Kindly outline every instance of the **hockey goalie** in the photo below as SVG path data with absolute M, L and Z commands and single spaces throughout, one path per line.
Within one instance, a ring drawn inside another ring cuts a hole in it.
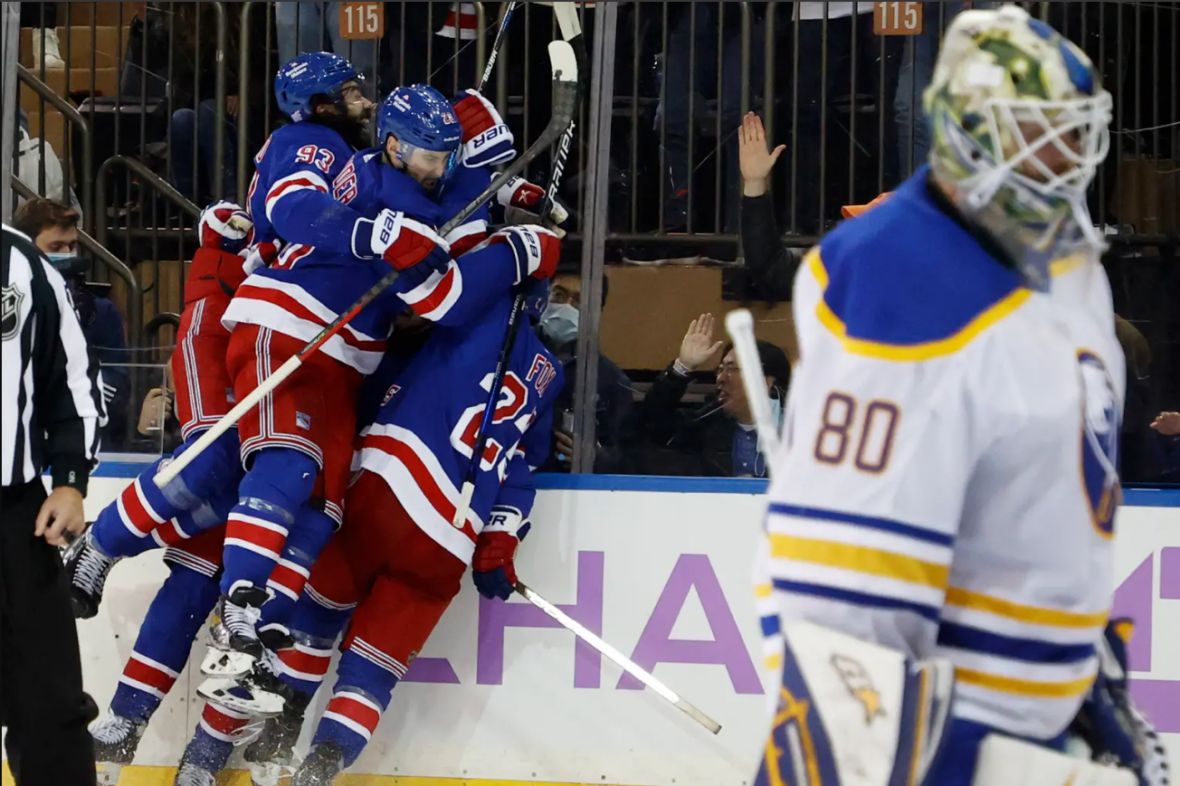
M 1083 51 L 1017 6 L 962 12 L 948 30 L 924 104 L 933 139 L 930 160 L 881 204 L 838 227 L 809 252 L 796 277 L 793 303 L 800 350 L 772 479 L 758 592 L 769 659 L 780 669 L 774 725 L 765 745 L 757 785 L 1127 786 L 1167 783 L 1166 768 L 1150 728 L 1129 701 L 1120 642 L 1104 634 L 1112 601 L 1112 526 L 1120 495 L 1118 441 L 1124 392 L 1124 359 L 1116 338 L 1110 288 L 1099 259 L 1103 243 L 1087 212 L 1086 191 L 1108 150 L 1112 100 Z

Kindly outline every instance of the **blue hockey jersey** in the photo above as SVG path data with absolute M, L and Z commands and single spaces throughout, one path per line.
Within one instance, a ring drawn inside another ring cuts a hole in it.
M 349 239 L 346 243 L 338 239 L 318 245 L 289 242 L 270 267 L 257 269 L 241 286 L 222 320 L 229 329 L 240 322 L 261 325 L 308 342 L 391 270 L 383 260 L 358 260 Z M 489 303 L 515 283 L 515 260 L 508 245 L 496 244 L 470 253 L 421 281 L 405 275 L 351 320 L 345 328 L 323 345 L 324 352 L 367 375 L 375 370 L 381 359 L 394 316 L 408 305 L 424 317 L 440 324 L 461 324 L 481 314 Z M 381 147 L 355 153 L 334 180 L 330 194 L 334 204 L 358 217 L 375 218 L 382 209 L 396 210 L 430 227 L 438 227 L 487 186 L 489 173 L 472 169 L 447 184 L 440 199 L 426 192 L 413 178 L 383 162 Z M 298 182 L 312 177 L 299 173 L 286 179 L 285 189 L 307 189 Z M 486 230 L 487 206 L 470 217 Z M 287 205 L 286 190 L 282 193 L 284 211 Z
M 518 334 L 488 436 L 468 518 L 461 529 L 452 526 L 461 485 L 470 462 L 513 300 L 507 289 L 479 319 L 464 327 L 437 326 L 423 348 L 407 360 L 390 356 L 367 382 L 366 390 L 372 398 L 380 397 L 371 424 L 363 428 L 358 467 L 381 475 L 421 529 L 465 563 L 470 563 L 478 533 L 483 529 L 493 505 L 513 507 L 525 518 L 531 509 L 534 495 L 531 466 L 539 465 L 548 452 L 552 423 L 553 403 L 564 383 L 561 365 L 531 330 L 523 326 Z

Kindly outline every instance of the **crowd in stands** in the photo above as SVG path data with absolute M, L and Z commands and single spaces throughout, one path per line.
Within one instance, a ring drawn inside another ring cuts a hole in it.
M 962 9 L 996 3 L 925 3 L 925 23 L 919 36 L 874 36 L 872 3 L 621 3 L 615 71 L 616 118 L 610 152 L 610 230 L 628 237 L 608 244 L 607 262 L 647 262 L 685 255 L 682 234 L 703 240 L 688 255 L 696 262 L 744 260 L 749 300 L 788 302 L 801 253 L 823 232 L 880 198 L 924 161 L 930 134 L 921 119 L 920 97 L 931 76 L 941 31 Z M 250 20 L 247 96 L 240 96 L 242 5 L 225 2 L 224 103 L 219 102 L 214 4 L 151 3 L 132 21 L 120 81 L 120 98 L 154 107 L 137 152 L 198 206 L 213 200 L 218 179 L 223 197 L 239 201 L 239 131 L 243 125 L 250 159 L 278 121 L 270 84 L 277 65 L 302 51 L 331 50 L 349 57 L 378 96 L 397 84 L 428 80 L 446 93 L 475 85 L 477 13 L 472 3 L 385 3 L 385 35 L 380 41 L 348 40 L 341 34 L 339 2 L 261 3 Z M 723 314 L 702 314 L 688 325 L 680 351 L 663 370 L 622 368 L 601 352 L 597 364 L 595 473 L 766 477 L 766 470 L 732 351 L 715 326 Z M 1128 481 L 1180 480 L 1180 325 L 1151 325 L 1150 341 L 1140 328 L 1152 319 L 1126 285 L 1125 249 L 1115 249 L 1109 267 L 1122 314 L 1118 332 L 1129 360 L 1123 460 Z M 510 104 L 500 108 L 520 140 L 533 139 L 549 118 L 548 72 L 535 66 L 541 42 L 553 37 L 551 13 L 531 6 L 511 29 L 503 64 Z M 553 280 L 553 299 L 539 330 L 566 368 L 547 471 L 571 471 L 582 276 L 573 266 Z M 1133 48 L 1098 45 L 1098 32 L 1120 20 L 1117 4 L 1050 4 L 1050 23 L 1074 32 L 1106 75 L 1118 108 L 1131 106 L 1124 89 Z M 167 450 L 175 437 L 168 381 L 139 385 L 136 400 L 113 404 L 108 445 Z M 121 320 L 102 290 L 65 269 L 81 307 L 89 310 L 86 336 L 112 368 L 128 361 Z M 785 348 L 760 341 L 759 352 L 775 414 L 781 417 L 792 370 Z M 25 231 L 36 238 L 75 226 L 78 213 L 32 202 L 22 206 Z M 1126 224 L 1111 209 L 1123 138 L 1094 189 L 1093 217 L 1099 224 Z M 577 233 L 580 175 L 576 164 L 563 198 L 575 207 L 572 230 Z M 37 60 L 58 59 L 55 34 L 34 37 Z M 24 12 L 21 24 L 51 30 L 57 23 L 43 10 Z M 1180 159 L 1179 136 L 1150 138 L 1156 150 Z M 485 35 L 490 47 L 500 3 L 485 3 Z M 107 376 L 115 397 L 128 395 L 125 371 Z M 1163 286 L 1180 287 L 1175 271 Z M 1157 75 L 1153 90 L 1168 87 Z

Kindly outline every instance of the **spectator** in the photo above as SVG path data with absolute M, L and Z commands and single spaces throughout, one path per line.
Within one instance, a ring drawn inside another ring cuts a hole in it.
M 577 375 L 576 349 L 579 323 L 581 292 L 581 277 L 575 273 L 560 273 L 552 279 L 550 302 L 538 327 L 540 335 L 562 364 L 565 375 L 565 383 L 554 405 L 554 436 L 549 458 L 544 462 L 542 472 L 570 472 L 574 448 L 573 429 L 574 394 Z M 622 442 L 624 424 L 629 420 L 633 406 L 632 383 L 624 372 L 611 360 L 599 353 L 596 404 L 596 455 L 593 471 L 599 473 L 616 473 L 621 471 L 625 460 Z M 603 282 L 602 307 L 606 304 L 609 287 L 605 276 Z
M 1120 440 L 1120 475 L 1123 482 L 1143 482 L 1155 480 L 1164 472 L 1164 458 L 1159 435 L 1152 430 L 1154 409 L 1151 403 L 1151 393 L 1147 383 L 1150 374 L 1151 352 L 1146 338 L 1130 321 L 1116 315 L 1116 335 L 1126 358 L 1125 393 Z
M 32 239 L 37 248 L 42 251 L 67 282 L 87 344 L 94 357 L 102 366 L 102 392 L 109 415 L 109 422 L 103 434 L 104 445 L 120 444 L 126 428 L 130 388 L 130 380 L 127 367 L 130 357 L 126 344 L 122 319 L 113 303 L 107 297 L 97 297 L 84 278 L 89 265 L 78 256 L 78 214 L 70 208 L 48 199 L 36 198 L 25 202 L 13 213 L 12 226 Z
M 176 3 L 172 34 L 175 38 L 172 61 L 172 104 L 170 156 L 173 185 L 192 202 L 204 204 L 215 199 L 238 200 L 236 175 L 238 123 L 246 122 L 250 150 L 258 149 L 267 133 L 264 111 L 245 112 L 237 93 L 240 83 L 238 72 L 241 4 L 225 3 L 227 48 L 224 54 L 226 89 L 227 94 L 220 126 L 217 121 L 216 82 L 218 55 L 216 47 L 216 11 L 210 3 Z M 258 45 L 252 53 L 249 99 L 261 105 L 270 92 L 270 78 L 274 69 L 264 48 Z M 213 190 L 218 164 L 216 160 L 216 138 L 219 127 L 222 135 L 221 169 L 223 194 L 214 194 Z
M 174 414 L 174 392 L 166 386 L 161 386 L 150 389 L 142 402 L 137 425 L 137 433 L 150 441 L 151 452 L 158 450 L 162 454 L 172 453 L 181 444 L 180 425 Z
M 744 251 L 746 268 L 752 279 L 757 297 L 773 301 L 790 301 L 794 277 L 800 261 L 800 249 L 786 247 L 780 239 L 774 216 L 772 199 L 768 193 L 770 172 L 786 145 L 781 145 L 770 151 L 761 119 L 752 112 L 747 114 L 739 130 L 739 155 L 743 185 L 741 232 L 740 238 Z M 888 196 L 887 191 L 865 205 L 847 205 L 842 207 L 842 218 L 856 217 Z
M 342 37 L 340 26 L 341 2 L 278 2 L 276 6 L 276 28 L 281 65 L 287 63 L 297 55 L 309 52 L 329 51 L 347 58 L 360 74 L 375 80 L 376 40 L 349 40 Z
M 745 258 L 745 264 L 755 286 L 755 291 L 766 300 L 789 301 L 800 256 L 794 250 L 785 247 L 781 241 L 775 219 L 773 202 L 768 190 L 770 173 L 786 145 L 780 145 L 770 151 L 761 119 L 751 111 L 745 117 L 738 131 L 739 158 L 742 181 L 740 240 Z
M 833 114 L 837 98 L 848 93 L 851 85 L 852 49 L 854 42 L 858 49 L 858 59 L 878 60 L 881 55 L 880 38 L 873 34 L 872 2 L 800 2 L 794 4 L 799 27 L 797 61 L 800 72 L 795 74 L 797 105 L 796 169 L 792 174 L 795 178 L 797 203 L 792 206 L 792 230 L 805 235 L 820 235 L 825 227 L 821 195 L 833 193 L 830 186 L 825 193 L 820 180 L 828 175 L 828 164 L 847 155 L 845 137 L 833 135 L 839 127 L 833 119 L 824 116 Z M 821 141 L 827 139 L 825 155 L 821 155 Z M 857 92 L 873 92 L 861 84 Z M 784 127 L 791 127 L 789 109 Z M 867 124 L 861 124 L 861 134 L 865 133 Z
M 924 15 L 923 32 L 906 45 L 898 80 L 894 103 L 895 120 L 898 137 L 898 170 L 903 179 L 927 161 L 930 140 L 929 129 L 921 111 L 922 96 L 932 77 L 935 62 L 943 33 L 953 19 L 963 10 L 993 8 L 1000 4 L 993 2 L 924 2 L 922 11 Z
M 1171 483 L 1180 483 L 1180 412 L 1160 412 L 1149 427 L 1160 435 L 1163 470 L 1158 480 Z
M 714 316 L 704 313 L 691 323 L 683 340 L 679 355 L 655 382 L 637 411 L 637 430 L 644 443 L 639 463 L 644 474 L 695 476 L 767 477 L 767 464 L 759 445 L 751 410 L 732 345 L 714 341 Z M 790 366 L 785 351 L 769 342 L 757 341 L 759 354 L 776 424 L 782 425 L 782 408 L 790 378 Z M 678 406 L 686 391 L 693 374 L 717 356 L 722 351 L 722 360 L 717 372 L 715 397 L 711 397 L 700 407 L 684 413 Z
M 663 210 L 665 228 L 673 232 L 685 230 L 689 223 L 689 194 L 694 167 L 690 138 L 698 116 L 706 110 L 706 97 L 718 91 L 719 132 L 714 153 L 722 155 L 725 174 L 721 193 L 723 226 L 713 231 L 736 232 L 738 225 L 738 146 L 732 130 L 741 120 L 742 70 L 742 29 L 737 4 L 707 3 L 674 3 L 669 6 L 669 27 L 663 69 L 664 86 L 661 109 L 668 182 Z M 757 100 L 756 91 L 763 83 L 764 47 L 757 44 L 765 39 L 764 20 L 759 17 L 751 26 L 751 39 L 749 83 L 751 102 Z

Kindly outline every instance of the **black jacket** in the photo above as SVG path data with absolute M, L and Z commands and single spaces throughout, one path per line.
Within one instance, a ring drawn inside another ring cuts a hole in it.
M 780 238 L 773 210 L 773 202 L 769 193 L 758 197 L 742 196 L 740 235 L 747 270 L 759 299 L 771 301 L 791 301 L 793 280 L 801 258 L 798 250 L 785 247 Z
M 635 413 L 633 448 L 631 452 L 634 473 L 641 474 L 698 477 L 733 477 L 733 434 L 738 425 L 720 406 L 716 398 L 711 396 L 702 406 L 684 411 L 678 405 L 692 379 L 677 374 L 670 365 L 656 380 Z

